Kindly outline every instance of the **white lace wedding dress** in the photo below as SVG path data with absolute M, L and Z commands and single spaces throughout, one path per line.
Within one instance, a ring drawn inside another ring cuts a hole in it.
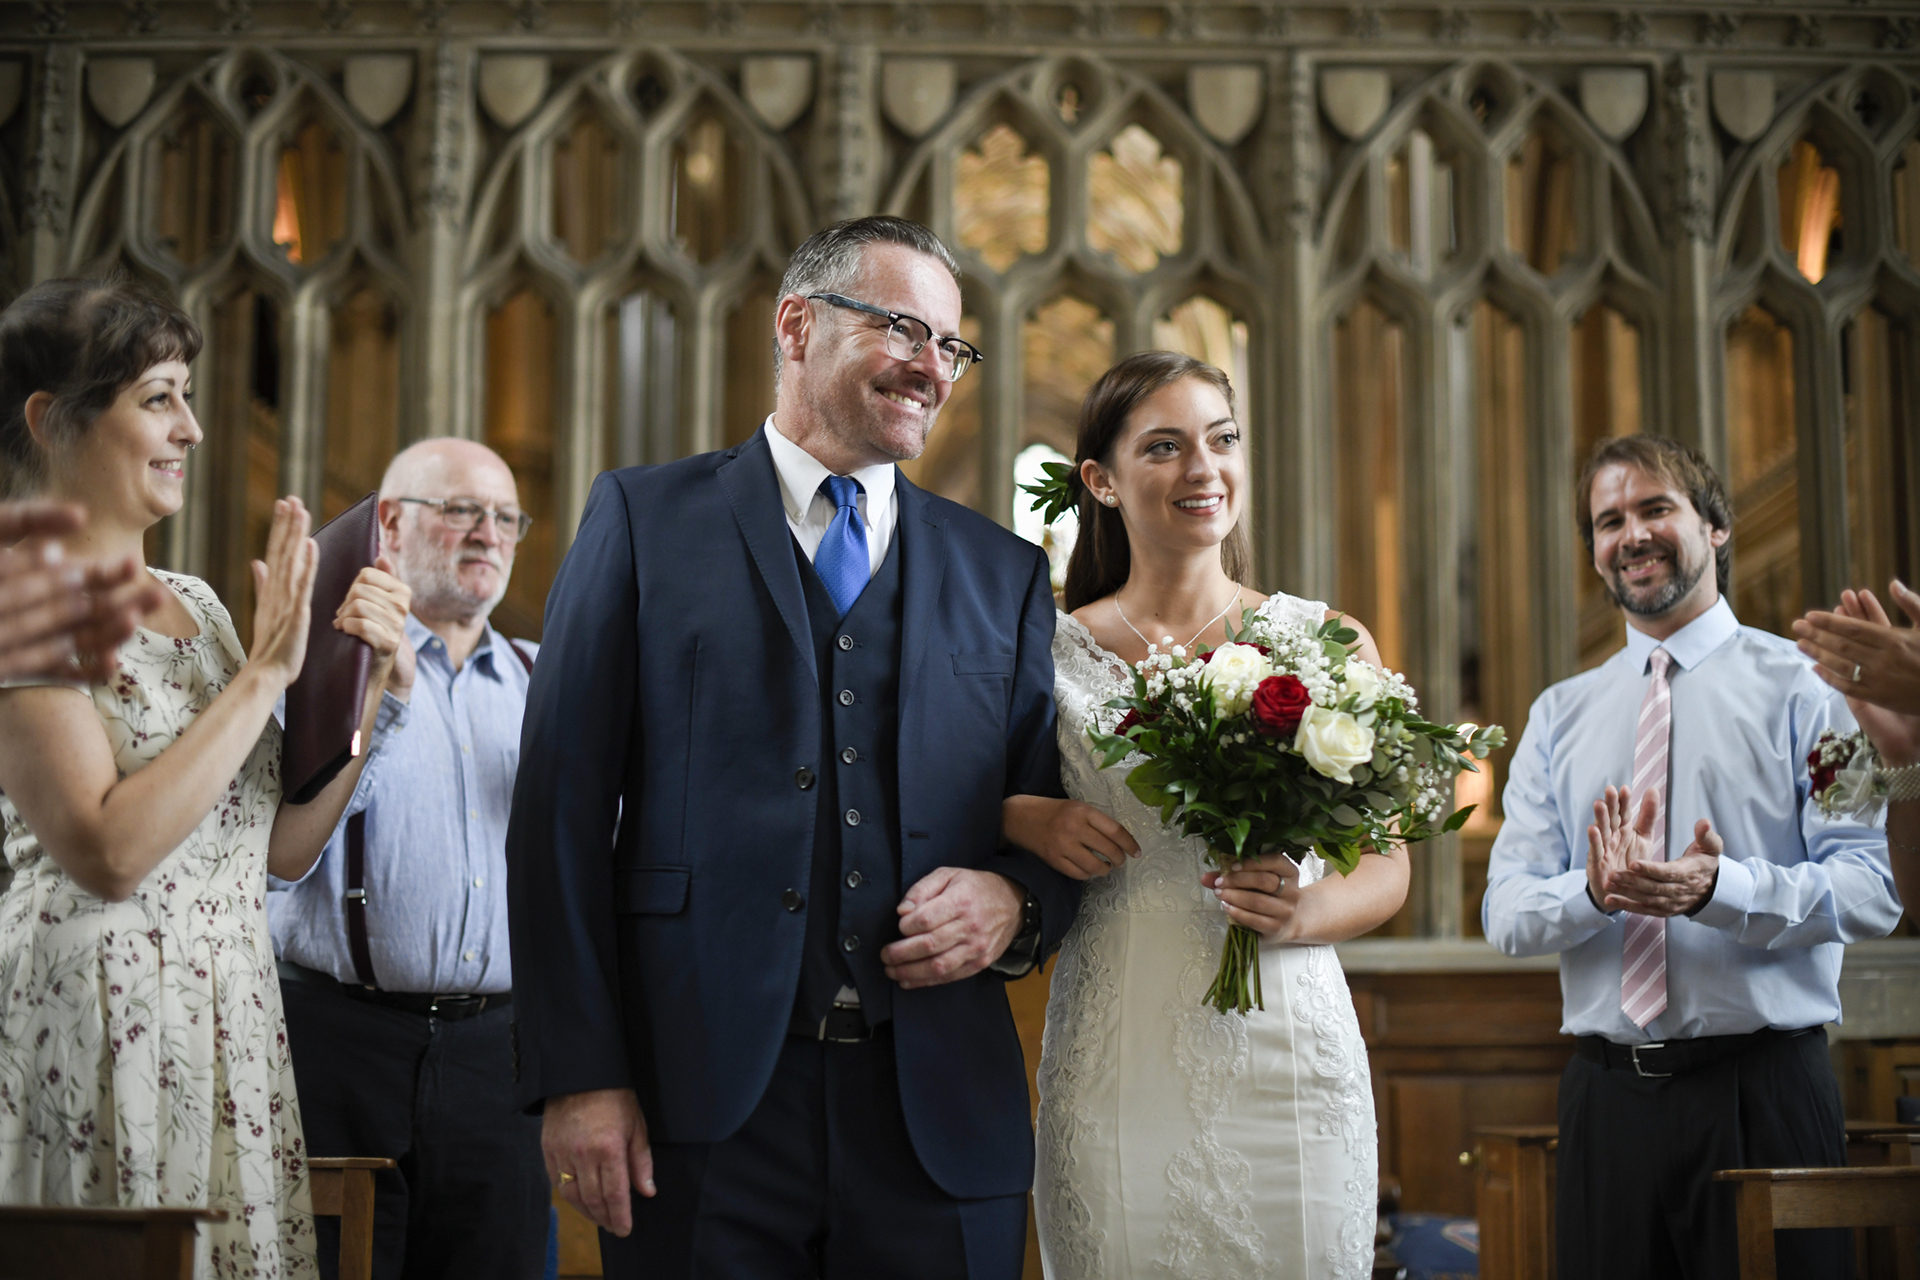
M 1100 770 L 1084 734 L 1091 718 L 1110 730 L 1121 715 L 1101 705 L 1131 687 L 1132 673 L 1070 616 L 1059 617 L 1054 644 L 1062 772 L 1068 795 L 1096 806 L 1123 822 L 1141 846 L 1141 856 L 1109 876 L 1091 880 L 1054 969 L 1040 1064 L 1036 1205 L 1043 1262 L 1051 1280 L 1115 1280 L 1125 1277 L 1316 1280 L 1367 1276 L 1372 1262 L 1377 1188 L 1376 1128 L 1366 1054 L 1343 973 L 1331 946 L 1267 945 L 1259 952 L 1265 1007 L 1244 1017 L 1219 1014 L 1201 1002 L 1217 966 L 1228 923 L 1215 897 L 1198 883 L 1205 864 L 1201 842 L 1169 830 L 1125 787 L 1126 764 Z M 1276 594 L 1261 611 L 1318 625 L 1324 606 Z M 1311 883 L 1326 869 L 1309 855 L 1301 878 Z

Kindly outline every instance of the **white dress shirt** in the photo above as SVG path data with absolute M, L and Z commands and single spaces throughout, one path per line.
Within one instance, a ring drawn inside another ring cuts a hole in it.
M 1508 956 L 1560 953 L 1565 1033 L 1598 1035 L 1623 1044 L 1821 1025 L 1841 1019 L 1837 985 L 1844 944 L 1885 935 L 1899 920 L 1884 831 L 1848 820 L 1826 820 L 1811 799 L 1807 756 L 1823 728 L 1855 729 L 1843 698 L 1819 680 L 1790 640 L 1738 624 L 1725 598 L 1664 642 L 1628 627 L 1626 647 L 1599 667 L 1548 688 L 1533 704 L 1504 791 L 1505 821 L 1492 851 L 1482 920 L 1488 940 Z M 1711 898 L 1692 918 L 1673 917 L 1667 923 L 1668 1008 L 1642 1031 L 1620 1009 L 1624 914 L 1599 911 L 1586 893 L 1587 828 L 1604 787 L 1630 783 L 1638 718 L 1654 647 L 1669 652 L 1672 704 L 1667 849 L 1676 859 L 1691 845 L 1696 819 L 1708 818 L 1726 845 Z
M 811 455 L 785 437 L 770 414 L 764 426 L 779 483 L 788 526 L 810 562 L 837 512 L 836 504 L 820 488 L 831 472 Z M 856 504 L 866 526 L 866 540 L 872 576 L 884 561 L 897 520 L 894 464 L 888 463 L 858 469 L 849 474 L 862 488 Z

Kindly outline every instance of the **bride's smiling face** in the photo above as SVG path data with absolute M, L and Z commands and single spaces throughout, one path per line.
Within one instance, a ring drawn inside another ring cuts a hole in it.
M 1241 431 L 1222 392 L 1201 378 L 1185 377 L 1164 387 L 1140 402 L 1113 443 L 1106 465 L 1090 460 L 1082 464 L 1082 479 L 1099 501 L 1122 514 L 1131 543 L 1197 549 L 1216 547 L 1225 540 L 1242 517 L 1247 489 L 1247 469 Z

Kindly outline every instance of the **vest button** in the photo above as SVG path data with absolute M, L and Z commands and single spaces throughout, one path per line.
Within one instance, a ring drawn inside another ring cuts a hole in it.
M 845 877 L 845 884 L 848 889 L 857 889 L 863 881 L 862 875 L 857 871 L 850 871 Z
M 783 892 L 781 900 L 785 909 L 790 912 L 798 912 L 805 905 L 804 898 L 796 889 L 789 888 Z
M 837 645 L 840 650 L 844 652 L 849 651 L 854 647 L 854 642 L 852 636 L 845 634 L 841 634 L 837 639 Z
M 797 787 L 803 791 L 810 789 L 815 785 L 816 775 L 810 767 L 802 766 L 795 771 L 794 779 Z
M 845 764 L 851 765 L 857 761 L 859 757 L 857 750 L 851 747 L 847 747 L 842 749 L 840 756 L 841 761 Z
M 850 953 L 858 950 L 861 945 L 861 939 L 856 935 L 848 935 L 842 942 L 843 950 Z
M 849 706 L 853 705 L 855 698 L 852 691 L 848 689 L 843 689 L 838 695 L 838 701 L 843 706 Z
M 850 809 L 846 811 L 845 818 L 846 824 L 852 827 L 856 827 L 861 824 L 862 819 L 861 815 L 857 809 Z

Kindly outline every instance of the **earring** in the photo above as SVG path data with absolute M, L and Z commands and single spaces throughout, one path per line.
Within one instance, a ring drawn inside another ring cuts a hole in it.
M 1104 503 L 1109 506 L 1116 506 L 1118 500 L 1116 495 L 1110 493 L 1102 496 Z

